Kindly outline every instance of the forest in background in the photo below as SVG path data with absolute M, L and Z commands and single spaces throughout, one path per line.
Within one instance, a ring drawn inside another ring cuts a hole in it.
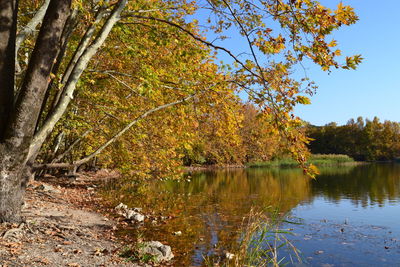
M 356 120 L 350 119 L 346 125 L 339 126 L 335 123 L 330 123 L 323 126 L 317 126 L 307 125 L 307 135 L 312 139 L 308 146 L 311 153 L 322 154 L 344 154 L 349 156 L 356 160 L 363 161 L 391 161 L 400 158 L 400 123 L 386 120 L 382 122 L 375 116 L 373 120 L 365 119 L 359 116 Z
M 299 128 L 309 139 L 307 146 L 313 155 L 309 158 L 309 162 L 315 164 L 326 164 L 350 160 L 341 156 L 346 155 L 357 161 L 396 161 L 400 156 L 400 123 L 387 120 L 382 122 L 376 116 L 371 120 L 360 117 L 356 119 L 351 119 L 344 125 L 338 125 L 332 122 L 322 126 L 315 126 L 306 122 Z M 184 150 L 183 164 L 187 166 L 195 165 L 230 164 L 245 164 L 251 166 L 296 166 L 296 162 L 291 160 L 287 150 L 283 143 L 283 139 L 277 132 L 271 131 L 272 128 L 260 111 L 250 104 L 244 104 L 239 111 L 241 118 L 241 123 L 237 133 L 237 143 L 230 149 L 217 142 L 214 134 L 206 133 L 207 125 L 202 125 L 198 138 L 192 147 Z

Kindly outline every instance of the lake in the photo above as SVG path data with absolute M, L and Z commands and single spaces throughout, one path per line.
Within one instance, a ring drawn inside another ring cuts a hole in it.
M 204 266 L 206 257 L 213 258 L 222 251 L 229 250 L 238 243 L 243 227 L 243 220 L 249 213 L 251 209 L 264 210 L 269 214 L 275 211 L 294 223 L 283 223 L 278 226 L 291 234 L 284 235 L 300 252 L 301 263 L 295 258 L 291 249 L 284 247 L 278 250 L 278 257 L 290 266 L 400 266 L 400 164 L 367 164 L 354 166 L 338 166 L 320 169 L 321 174 L 314 180 L 304 176 L 300 169 L 271 169 L 259 168 L 224 170 L 190 173 L 182 181 L 161 181 L 140 190 L 140 196 L 131 194 L 127 188 L 121 201 L 131 206 L 143 207 L 145 211 L 152 211 L 154 215 L 166 216 L 170 219 L 147 222 L 145 227 L 127 230 L 146 239 L 155 239 L 171 245 L 176 256 L 175 266 Z M 173 235 L 180 230 L 181 235 Z

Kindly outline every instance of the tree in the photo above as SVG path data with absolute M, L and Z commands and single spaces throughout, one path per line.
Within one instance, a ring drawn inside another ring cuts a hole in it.
M 241 132 L 240 130 L 243 141 L 245 150 L 246 162 L 266 161 L 277 155 L 278 151 L 279 144 L 282 141 L 279 135 L 274 129 L 271 125 L 272 124 L 270 116 L 261 112 L 251 104 L 248 103 L 243 106 L 244 119 L 242 125 Z
M 146 108 L 133 119 L 128 120 L 117 130 L 109 133 L 109 138 L 88 154 L 84 153 L 80 159 L 69 162 L 37 164 L 36 159 L 43 145 L 65 114 L 73 111 L 69 105 L 76 94 L 77 84 L 82 83 L 84 89 L 92 82 L 91 75 L 82 76 L 92 58 L 100 57 L 113 48 L 106 45 L 101 55 L 97 54 L 114 27 L 119 36 L 136 30 L 140 27 L 149 27 L 153 33 L 153 38 L 166 38 L 184 46 L 180 41 L 181 36 L 189 37 L 209 54 L 213 50 L 221 51 L 232 57 L 233 63 L 223 75 L 211 63 L 206 72 L 215 70 L 217 77 L 222 75 L 223 85 L 229 83 L 247 92 L 251 101 L 258 105 L 262 111 L 270 115 L 276 128 L 283 133 L 291 145 L 292 155 L 306 168 L 303 143 L 308 140 L 297 130 L 302 121 L 292 115 L 293 105 L 310 103 L 308 99 L 302 92 L 312 93 L 314 86 L 309 80 L 303 85 L 291 77 L 292 69 L 307 57 L 327 71 L 332 67 L 345 69 L 354 68 L 362 60 L 360 56 L 347 57 L 342 65 L 337 62 L 341 52 L 335 48 L 336 42 L 327 40 L 330 33 L 343 25 L 350 25 L 358 19 L 350 7 L 339 4 L 336 10 L 327 9 L 315 1 L 306 0 L 292 1 L 244 1 L 234 0 L 208 1 L 204 10 L 209 10 L 215 19 L 214 24 L 210 16 L 211 29 L 220 39 L 229 28 L 236 29 L 245 40 L 249 57 L 244 57 L 203 37 L 196 21 L 187 22 L 187 18 L 200 10 L 204 6 L 183 0 L 167 1 L 134 1 L 120 0 L 112 2 L 104 1 L 87 1 L 55 0 L 45 1 L 39 10 L 17 34 L 17 21 L 25 21 L 26 17 L 18 15 L 18 0 L 4 0 L 0 6 L 0 37 L 0 126 L 0 221 L 19 221 L 25 183 L 33 168 L 53 167 L 76 168 L 94 158 L 119 139 L 142 120 L 152 114 L 189 101 L 203 98 L 222 84 L 188 83 L 178 77 L 173 87 L 187 89 L 180 93 L 155 92 L 164 100 Z M 151 92 L 151 87 L 172 86 L 161 79 L 159 73 L 153 70 L 143 71 L 142 83 L 147 86 L 144 91 Z M 42 21 L 37 37 L 28 28 L 38 25 Z M 200 65 L 210 61 L 209 55 L 197 60 Z M 272 30 L 268 23 L 281 25 L 278 30 Z M 31 7 L 34 3 L 21 3 L 21 8 Z M 148 54 L 158 51 L 147 50 L 141 52 Z M 19 67 L 15 80 L 15 65 Z M 115 75 L 108 70 L 109 78 Z M 35 46 L 29 50 L 29 42 Z M 139 42 L 130 45 L 140 47 Z M 24 39 L 28 45 L 23 47 Z M 17 50 L 17 62 L 14 58 Z
M 25 183 L 31 170 L 29 164 L 36 155 L 48 134 L 65 111 L 78 79 L 85 68 L 89 60 L 104 41 L 125 5 L 127 1 L 119 1 L 97 37 L 90 46 L 84 52 L 76 63 L 73 70 L 68 78 L 64 91 L 54 111 L 44 124 L 40 131 L 35 134 L 35 129 L 50 80 L 50 76 L 56 59 L 61 50 L 64 29 L 68 26 L 66 23 L 71 11 L 71 1 L 50 1 L 24 76 L 20 88 L 14 91 L 15 86 L 14 77 L 15 54 L 18 2 L 14 0 L 3 2 L 0 11 L 2 15 L 1 24 L 2 32 L 5 36 L 2 40 L 0 47 L 1 60 L 1 85 L 0 90 L 5 107 L 1 117 L 2 130 L 0 134 L 0 155 L 1 159 L 0 168 L 0 221 L 19 221 Z

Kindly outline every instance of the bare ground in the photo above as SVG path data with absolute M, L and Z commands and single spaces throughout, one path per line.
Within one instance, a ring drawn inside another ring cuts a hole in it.
M 96 196 L 96 182 L 113 174 L 104 171 L 95 175 L 84 175 L 75 180 L 64 178 L 46 177 L 43 181 L 33 182 L 28 186 L 23 213 L 26 222 L 19 224 L 0 224 L 0 267 L 13 266 L 68 266 L 72 267 L 85 266 L 140 266 L 134 263 L 127 262 L 118 256 L 123 245 L 114 237 L 116 222 L 96 211 L 99 206 L 100 201 Z

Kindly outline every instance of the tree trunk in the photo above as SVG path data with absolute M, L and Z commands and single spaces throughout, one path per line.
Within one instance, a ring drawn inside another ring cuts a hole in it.
M 24 175 L 26 170 L 25 166 L 21 164 L 27 154 L 24 155 L 17 149 L 10 144 L 2 143 L 4 144 L 0 144 L 0 194 L 0 222 L 21 222 L 21 207 L 23 203 L 23 198 L 25 187 L 26 176 Z
M 69 16 L 71 1 L 59 1 L 53 0 L 49 5 L 48 11 L 45 16 L 25 75 L 17 101 L 15 111 L 11 117 L 10 124 L 6 133 L 6 137 L 17 138 L 22 144 L 26 138 L 29 143 L 33 135 L 36 124 L 45 93 L 48 87 L 50 79 L 50 73 L 52 69 L 60 47 L 60 40 L 64 27 L 66 21 Z
M 16 34 L 17 16 L 18 2 L 15 0 L 2 0 L 0 3 L 0 143 L 3 140 L 6 126 L 13 107 L 14 99 L 14 83 L 15 61 L 15 44 Z
M 46 89 L 49 82 L 50 72 L 53 66 L 59 46 L 62 31 L 70 10 L 71 0 L 51 0 L 50 4 L 43 21 L 21 89 L 20 94 L 14 108 L 11 111 L 7 123 L 3 125 L 2 137 L 0 140 L 0 221 L 20 221 L 21 217 L 20 212 L 27 175 L 31 169 L 26 165 L 27 157 L 37 119 Z M 13 79 L 14 75 L 15 55 L 15 27 L 3 27 L 0 30 L 8 31 L 11 38 L 9 46 L 8 54 L 11 72 L 0 72 L 0 81 L 6 81 L 9 79 L 14 87 L 14 83 Z M 0 5 L 0 13 L 2 17 L 0 23 L 5 23 L 4 14 L 8 14 L 5 10 L 8 6 L 3 5 L 3 0 Z M 9 96 L 1 101 L 8 105 L 13 102 L 13 97 Z M 6 88 L 7 83 L 0 83 L 0 91 L 3 92 Z M 12 15 L 7 19 L 16 18 L 16 9 Z M 3 40 L 0 38 L 0 55 L 2 49 L 1 44 Z

